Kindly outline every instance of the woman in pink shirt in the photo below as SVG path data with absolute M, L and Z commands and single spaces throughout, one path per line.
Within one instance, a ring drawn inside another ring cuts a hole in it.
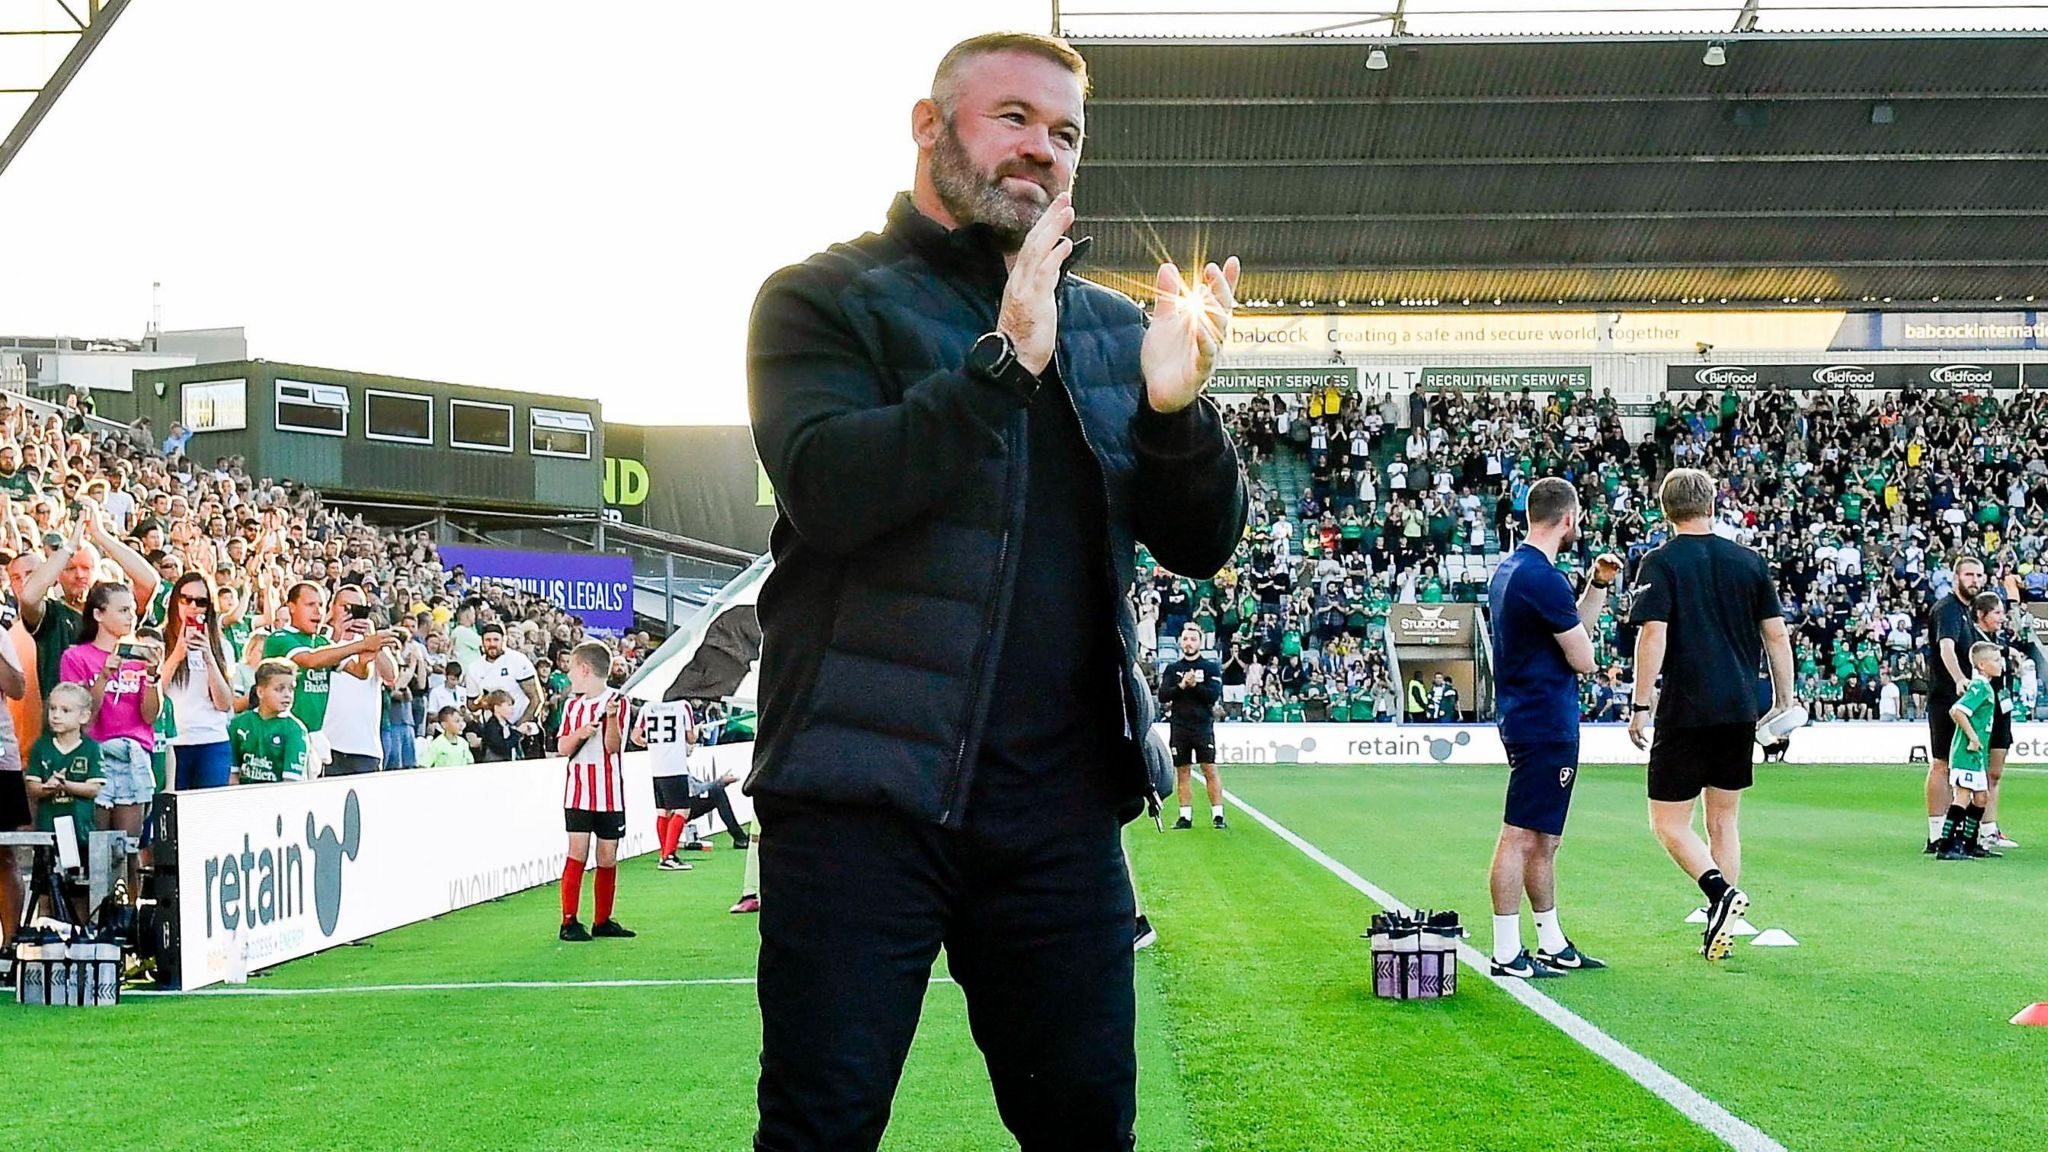
M 140 836 L 144 814 L 157 790 L 152 760 L 155 742 L 154 724 L 161 706 L 158 677 L 162 654 L 152 645 L 128 639 L 135 630 L 136 610 L 133 592 L 126 584 L 101 582 L 94 585 L 87 598 L 79 643 L 63 652 L 59 668 L 59 680 L 86 685 L 96 704 L 88 736 L 100 745 L 106 783 L 97 802 L 111 807 L 111 828 Z

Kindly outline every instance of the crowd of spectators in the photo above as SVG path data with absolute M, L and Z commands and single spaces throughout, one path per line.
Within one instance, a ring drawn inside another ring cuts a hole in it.
M 1530 483 L 1559 475 L 1578 486 L 1583 510 L 1580 537 L 1556 562 L 1574 576 L 1608 550 L 1634 564 L 1668 535 L 1653 493 L 1671 466 L 1702 467 L 1721 481 L 1715 528 L 1771 560 L 1795 639 L 1799 693 L 1821 719 L 1912 719 L 1924 716 L 1928 678 L 1923 652 L 1925 607 L 1953 584 L 1949 564 L 1962 552 L 1983 557 L 2009 605 L 2048 601 L 2048 463 L 2032 446 L 2048 404 L 2038 392 L 2004 398 L 1959 391 L 1835 391 L 1676 392 L 1625 418 L 1610 394 L 1417 391 L 1405 399 L 1333 390 L 1226 400 L 1226 420 L 1243 455 L 1253 492 L 1248 533 L 1229 564 L 1211 580 L 1193 581 L 1159 569 L 1141 552 L 1134 602 L 1147 669 L 1158 667 L 1156 640 L 1192 620 L 1210 634 L 1225 669 L 1227 719 L 1454 719 L 1471 717 L 1420 677 L 1396 687 L 1388 674 L 1384 626 L 1392 603 L 1483 602 L 1492 560 L 1517 545 Z M 1625 583 L 1592 630 L 1601 671 L 1583 683 L 1583 716 L 1594 723 L 1627 720 L 1633 641 Z M 2020 716 L 2036 708 L 2040 670 L 2027 658 L 2015 678 Z M 1306 485 L 1280 489 L 1305 467 Z
M 182 427 L 158 442 L 144 423 L 126 427 L 92 418 L 89 401 L 71 396 L 55 411 L 0 392 L 0 552 L 9 580 L 0 619 L 13 643 L 0 646 L 0 774 L 27 768 L 28 777 L 0 775 L 0 825 L 27 822 L 8 789 L 25 792 L 41 825 L 67 814 L 82 837 L 95 826 L 137 832 L 153 797 L 168 788 L 544 755 L 567 694 L 567 653 L 586 637 L 582 622 L 541 598 L 443 568 L 430 535 L 380 529 L 295 483 L 251 477 L 239 458 L 194 459 Z M 271 764 L 262 750 L 238 748 L 236 732 L 253 732 L 259 672 L 276 659 L 289 662 L 290 710 L 305 728 L 304 763 Z M 654 647 L 642 631 L 617 638 L 611 681 L 623 682 Z

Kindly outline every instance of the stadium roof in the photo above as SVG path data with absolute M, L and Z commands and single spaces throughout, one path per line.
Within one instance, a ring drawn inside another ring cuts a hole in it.
M 0 137 L 0 170 L 2 174 L 129 4 L 130 0 L 43 0 L 39 3 L 18 0 L 0 0 L 0 124 L 7 125 L 7 133 Z
M 2048 37 L 2038 33 L 1959 33 L 1251 38 L 1075 37 L 1094 78 L 1076 232 L 1097 238 L 1091 264 L 1113 282 L 1148 282 L 1158 259 L 1239 253 L 1248 268 L 1240 296 L 1288 307 L 1414 302 L 1539 305 L 1865 303 L 1967 306 L 2048 291 Z M 1727 63 L 1708 67 L 1702 57 L 1718 41 Z M 1374 48 L 1386 52 L 1385 68 L 1367 66 Z

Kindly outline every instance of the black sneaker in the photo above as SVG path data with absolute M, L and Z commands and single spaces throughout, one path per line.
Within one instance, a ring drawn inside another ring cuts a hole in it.
M 1134 952 L 1145 949 L 1155 942 L 1157 938 L 1157 933 L 1150 924 L 1148 917 L 1140 913 L 1136 918 L 1134 928 L 1134 939 L 1133 948 Z
M 1986 847 L 1980 842 L 1969 842 L 1961 845 L 1961 850 L 1966 858 L 1976 859 L 2002 858 L 2004 853 Z
M 1172 826 L 1172 830 L 1190 830 L 1193 826 L 1190 817 L 1183 816 L 1178 818 Z
M 737 851 L 743 851 L 747 849 L 751 841 L 751 837 L 743 832 L 735 831 L 732 835 L 732 847 Z
M 1942 842 L 1936 839 L 1929 839 L 1926 844 L 1923 854 L 1928 855 L 1937 855 L 1940 850 Z
M 591 940 L 592 936 L 579 921 L 573 919 L 563 923 L 560 928 L 559 939 L 566 942 L 587 942 Z
M 1943 841 L 1936 851 L 1936 859 L 1946 861 L 1965 860 L 1970 858 L 1969 854 L 1964 850 L 1960 843 L 1953 841 Z
M 680 859 L 679 853 L 674 853 L 659 860 L 657 866 L 658 870 L 665 871 L 685 871 L 692 870 L 694 866 L 690 863 Z
M 1228 827 L 1224 817 L 1220 815 L 1217 815 L 1212 818 L 1212 827 L 1216 830 L 1224 830 Z
M 1703 936 L 1702 955 L 1709 961 L 1725 960 L 1732 952 L 1734 936 L 1728 929 L 1729 923 L 1744 916 L 1749 906 L 1749 897 L 1738 888 L 1730 887 L 1719 900 L 1709 903 L 1707 924 Z
M 625 928 L 615 920 L 605 920 L 595 924 L 591 931 L 591 936 L 599 938 L 633 938 L 638 934 Z
M 1527 949 L 1523 949 L 1511 963 L 1504 965 L 1496 961 L 1490 964 L 1490 975 L 1526 980 L 1564 977 L 1564 972 L 1550 967 L 1533 959 Z
M 1565 948 L 1555 954 L 1539 948 L 1535 956 L 1539 963 L 1550 968 L 1566 971 L 1573 970 L 1594 970 L 1607 968 L 1606 964 L 1579 951 L 1568 938 Z

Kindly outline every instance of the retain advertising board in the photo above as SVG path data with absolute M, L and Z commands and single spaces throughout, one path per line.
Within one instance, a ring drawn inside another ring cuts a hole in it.
M 428 769 L 176 793 L 175 798 L 181 985 L 189 989 L 219 982 L 234 968 L 259 969 L 560 879 L 567 844 L 562 822 L 563 760 L 555 759 Z M 626 755 L 627 827 L 621 859 L 655 850 L 653 794 L 646 753 Z M 740 744 L 709 749 L 717 768 L 745 772 L 752 746 Z M 734 791 L 738 818 L 750 819 L 751 803 Z
M 1505 750 L 1493 725 L 1292 724 L 1226 723 L 1216 725 L 1217 758 L 1220 764 L 1419 765 L 1505 766 Z M 1928 725 L 1917 722 L 1840 722 L 1810 726 L 1794 733 L 1785 761 L 1791 765 L 1852 763 L 1899 764 L 1926 760 Z M 1648 755 L 1630 743 L 1625 725 L 1587 725 L 1581 728 L 1580 763 L 1644 765 Z M 2048 763 L 2048 723 L 2016 724 L 2010 764 Z
M 1688 364 L 1667 366 L 1667 391 L 1778 390 L 1939 390 L 1972 391 L 2019 388 L 2021 381 L 2021 365 L 2013 363 L 1979 363 L 1959 361 L 1866 364 L 1843 361 L 1795 364 Z

